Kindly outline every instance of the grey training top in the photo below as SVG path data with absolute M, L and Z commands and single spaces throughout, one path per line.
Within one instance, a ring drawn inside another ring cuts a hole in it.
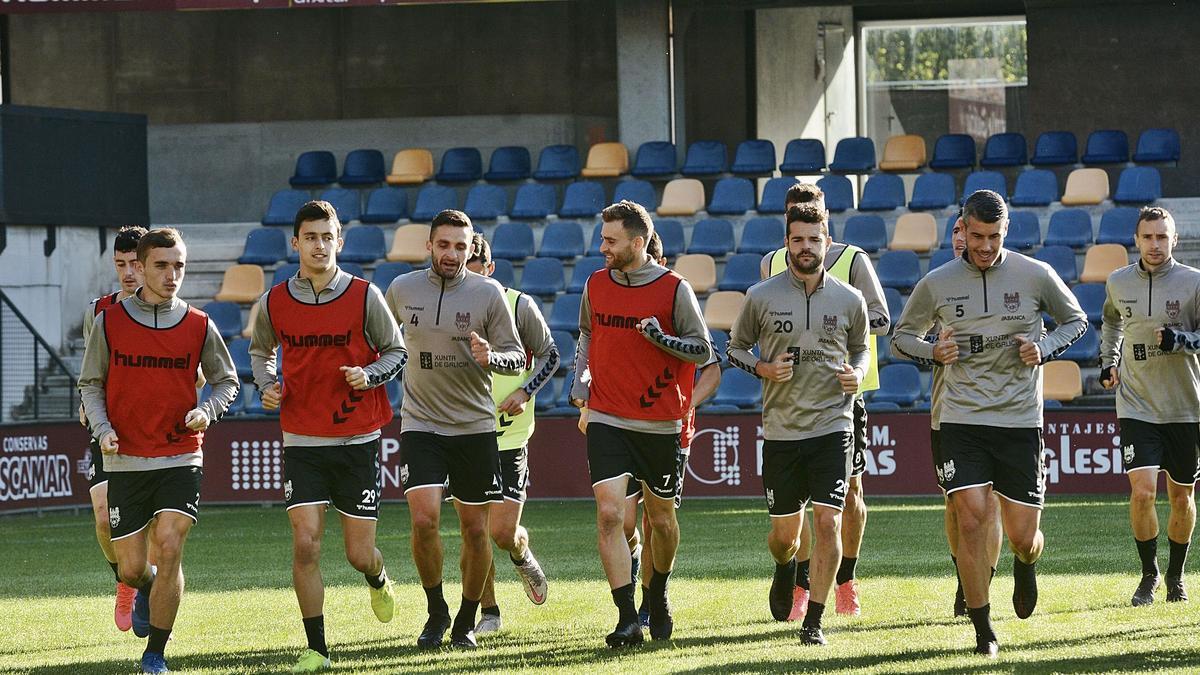
M 917 284 L 896 327 L 892 345 L 895 354 L 928 365 L 936 365 L 933 356 L 934 344 L 923 339 L 936 323 L 954 330 L 959 349 L 958 361 L 942 368 L 940 405 L 931 410 L 933 429 L 947 423 L 1008 427 L 1041 428 L 1043 407 L 1041 367 L 1026 366 L 1021 360 L 1016 336 L 1024 336 L 1039 347 L 1042 364 L 1057 357 L 1086 332 L 1087 320 L 1076 299 L 1049 265 L 1002 248 L 993 265 L 983 272 L 967 258 L 968 252 L 928 273 Z M 1046 312 L 1059 324 L 1055 330 L 1046 335 L 1041 313 Z
M 851 263 L 849 274 L 849 284 L 861 293 L 866 303 L 871 335 L 887 335 L 891 330 L 892 322 L 882 286 L 866 252 L 856 253 Z M 825 257 L 824 266 L 827 271 L 848 251 L 847 245 L 839 242 L 833 242 Z M 764 256 L 760 264 L 765 276 L 769 274 L 771 260 L 776 252 L 772 251 Z
M 532 399 L 549 381 L 560 365 L 560 355 L 547 324 L 531 297 L 522 293 L 517 298 L 515 321 L 518 336 L 527 353 L 532 355 L 538 368 L 520 388 Z
M 109 347 L 103 324 L 105 313 L 96 316 L 88 341 L 80 371 L 79 388 L 92 436 L 97 439 L 114 430 L 120 439 L 121 430 L 112 428 L 107 412 L 106 385 L 110 359 Z M 206 337 L 200 356 L 200 368 L 211 388 L 210 398 L 198 404 L 213 424 L 223 416 L 238 394 L 239 382 L 232 359 L 215 324 L 209 319 Z M 189 306 L 176 297 L 154 306 L 142 300 L 141 289 L 120 303 L 134 320 L 145 326 L 156 328 L 170 328 L 184 320 Z M 202 449 L 196 452 L 166 457 L 138 457 L 120 454 L 104 455 L 104 470 L 111 472 L 144 471 L 185 466 L 202 466 Z
M 384 300 L 382 293 L 372 284 L 368 288 L 365 306 L 364 331 L 367 343 L 381 355 L 374 363 L 363 366 L 369 388 L 375 388 L 394 378 L 403 368 L 407 359 L 405 345 L 395 321 Z M 260 392 L 278 381 L 276 349 L 280 345 L 268 312 L 268 291 L 257 301 L 259 311 L 252 330 L 250 353 L 255 383 Z M 299 302 L 316 305 L 332 302 L 345 293 L 354 277 L 339 268 L 327 286 L 318 292 L 310 279 L 302 277 L 298 273 L 287 281 L 290 295 Z M 379 438 L 381 433 L 377 430 L 366 434 L 341 437 L 321 437 L 283 432 L 284 446 L 291 447 L 337 446 L 363 443 Z M 330 369 L 351 364 L 329 363 Z
M 1107 280 L 1103 319 L 1101 350 L 1102 367 L 1117 366 L 1120 381 L 1116 389 L 1117 418 L 1130 418 L 1157 424 L 1200 422 L 1200 363 L 1194 353 L 1179 347 L 1200 342 L 1200 270 L 1169 259 L 1151 274 L 1139 262 L 1114 271 Z M 1154 330 L 1165 326 L 1178 331 L 1173 351 L 1162 351 Z
M 394 280 L 385 294 L 387 305 L 401 327 L 411 355 L 417 359 L 413 367 L 408 368 L 403 379 L 402 431 L 420 431 L 450 436 L 496 432 L 495 404 L 491 395 L 491 371 L 514 376 L 524 370 L 526 360 L 502 286 L 494 280 L 463 269 L 453 279 L 444 279 L 431 268 L 400 275 Z M 490 343 L 489 369 L 481 368 L 471 355 L 471 331 Z
M 651 344 L 675 357 L 698 366 L 709 361 L 713 354 L 710 337 L 697 299 L 691 286 L 684 279 L 676 288 L 671 324 L 678 335 L 666 336 L 660 329 L 652 328 L 642 334 Z M 570 398 L 588 401 L 591 378 L 588 358 L 592 313 L 586 284 L 580 307 L 579 329 L 580 333 L 577 347 L 576 368 Z M 593 410 L 589 414 L 589 422 L 596 422 L 636 432 L 674 434 L 682 432 L 682 420 L 646 420 L 625 418 Z M 646 264 L 632 271 L 606 270 L 613 282 L 627 286 L 641 286 L 652 282 L 670 271 L 647 258 Z
M 811 295 L 807 293 L 804 283 L 789 269 L 751 287 L 732 331 L 727 353 L 732 364 L 758 377 L 755 369 L 760 360 L 749 351 L 758 342 L 763 361 L 772 361 L 788 351 L 794 356 L 792 378 L 784 383 L 763 379 L 763 405 L 764 439 L 775 441 L 800 440 L 853 430 L 853 395 L 844 393 L 837 375 L 845 362 L 857 370 L 860 378 L 866 373 L 871 355 L 867 343 L 869 333 L 866 304 L 860 291 L 822 270 L 821 278 Z

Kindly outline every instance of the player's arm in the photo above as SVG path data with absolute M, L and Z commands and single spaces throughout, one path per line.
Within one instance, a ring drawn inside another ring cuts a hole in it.
M 499 284 L 488 284 L 489 304 L 487 313 L 486 340 L 472 334 L 473 351 L 481 345 L 487 348 L 486 359 L 488 370 L 505 375 L 517 375 L 526 368 L 525 352 L 517 335 L 514 318 Z
M 857 382 L 860 383 L 868 370 L 872 356 L 868 344 L 868 336 L 871 332 L 868 307 L 863 297 L 850 313 L 847 338 L 848 364 L 857 374 Z
M 1057 327 L 1039 340 L 1032 340 L 1032 344 L 1038 348 L 1039 363 L 1043 364 L 1058 357 L 1085 334 L 1088 325 L 1086 314 L 1066 285 L 1054 271 L 1046 267 L 1041 278 L 1041 294 L 1042 306 L 1057 323 Z
M 382 294 L 375 286 L 369 285 L 366 300 L 364 330 L 367 341 L 380 355 L 375 362 L 362 367 L 366 378 L 365 389 L 378 387 L 397 376 L 406 364 L 408 353 L 397 323 Z
M 933 293 L 927 277 L 919 281 L 912 293 L 895 327 L 891 347 L 896 355 L 923 365 L 941 365 L 934 355 L 936 343 L 930 343 L 924 339 L 937 320 Z
M 719 387 L 722 373 L 718 358 L 713 357 L 708 363 L 701 367 L 700 373 L 694 385 L 691 401 L 691 408 L 697 408 L 713 396 Z
M 1123 315 L 1113 300 L 1113 292 L 1110 275 L 1110 280 L 1106 284 L 1106 297 L 1102 310 L 1101 342 L 1100 351 L 1100 383 L 1107 388 L 1116 385 L 1115 377 L 1120 361 L 1120 352 L 1123 341 Z
M 278 346 L 277 337 L 271 323 L 268 308 L 267 293 L 258 300 L 259 308 L 251 333 L 250 344 L 248 350 L 250 356 L 254 381 L 259 391 L 264 391 L 278 381 L 276 350 Z
M 523 391 L 527 400 L 533 398 L 550 380 L 560 366 L 560 355 L 549 328 L 541 314 L 528 296 L 523 294 L 518 297 L 516 307 L 517 313 L 516 320 L 518 332 L 521 342 L 533 355 L 539 367 L 518 391 Z
M 95 316 L 95 321 L 86 345 L 78 382 L 81 398 L 92 436 L 99 440 L 106 434 L 115 432 L 107 416 L 106 385 L 110 355 L 104 327 L 104 316 Z
M 758 341 L 761 329 L 757 296 L 753 293 L 748 295 L 731 329 L 730 340 L 727 346 L 727 356 L 731 364 L 757 377 L 761 377 L 756 368 L 760 361 L 751 351 L 753 347 Z
M 570 395 L 571 404 L 581 408 L 589 399 L 591 378 L 588 366 L 589 349 L 590 343 L 591 311 L 588 287 L 586 283 L 581 298 L 579 321 L 579 337 L 577 343 L 576 361 L 574 377 Z
M 190 428 L 200 430 L 217 421 L 224 415 L 237 397 L 240 389 L 240 384 L 232 358 L 214 322 L 209 318 L 207 331 L 200 358 L 200 365 L 204 375 L 211 387 L 211 393 L 208 399 L 200 404 L 186 416 L 185 421 Z M 206 419 L 200 420 L 197 412 L 202 413 Z
M 83 340 L 85 347 L 89 340 L 95 316 L 95 305 L 98 299 L 90 302 L 85 309 L 83 317 L 82 328 Z M 79 409 L 79 420 L 86 428 L 87 424 L 83 403 L 81 398 Z
M 642 335 L 661 350 L 684 361 L 696 364 L 706 363 L 712 356 L 712 348 L 708 331 L 697 299 L 689 284 L 682 280 L 677 286 L 675 295 L 672 322 L 677 335 L 665 335 L 655 316 L 646 318 L 638 325 Z
M 886 302 L 883 289 L 873 268 L 865 252 L 856 253 L 851 265 L 850 276 L 853 285 L 862 295 L 866 304 L 869 329 L 870 333 L 876 335 L 887 335 L 891 329 L 891 318 Z

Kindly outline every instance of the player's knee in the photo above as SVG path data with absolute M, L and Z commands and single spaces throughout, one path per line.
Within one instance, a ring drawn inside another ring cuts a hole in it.
M 662 510 L 662 511 L 650 514 L 649 518 L 652 529 L 661 532 L 669 531 L 677 527 L 677 522 L 673 510 Z
M 827 536 L 836 534 L 840 531 L 841 514 L 831 509 L 821 509 L 814 512 L 813 520 L 814 526 L 819 536 Z
M 1031 533 L 1018 533 L 1009 535 L 1010 544 L 1015 554 L 1019 556 L 1027 556 L 1032 554 L 1035 550 L 1037 539 L 1038 539 L 1036 530 Z
M 366 573 L 373 570 L 375 563 L 375 552 L 373 548 L 362 547 L 362 548 L 346 549 L 346 559 L 353 568 L 362 573 Z
M 490 535 L 493 541 L 502 549 L 509 550 L 516 546 L 517 527 L 515 523 L 499 523 L 493 521 L 490 526 Z
M 1137 485 L 1131 489 L 1131 504 L 1136 508 L 1144 509 L 1145 508 L 1153 508 L 1156 498 L 1156 491 L 1153 485 L 1148 486 L 1144 485 Z
M 1181 490 L 1171 496 L 1171 506 L 1174 511 L 1179 512 L 1185 512 L 1190 510 L 1194 510 L 1194 495 L 1192 491 L 1185 491 Z
M 416 512 L 412 513 L 412 527 L 414 535 L 424 537 L 436 535 L 438 530 L 439 523 L 436 515 Z
M 118 565 L 118 575 L 123 583 L 130 586 L 135 587 L 139 586 L 142 580 L 142 576 L 144 569 L 140 569 L 135 566 Z
M 180 560 L 182 552 L 182 538 L 168 534 L 169 535 L 159 537 L 157 551 L 158 565 L 168 567 Z
M 599 504 L 597 508 L 597 524 L 599 529 L 603 531 L 619 530 L 623 530 L 624 526 L 624 517 L 617 505 L 607 504 Z
M 293 556 L 295 561 L 303 564 L 314 563 L 318 561 L 320 557 L 321 542 L 319 538 L 306 534 L 296 533 L 293 542 Z
M 487 519 L 470 519 L 461 523 L 460 531 L 463 537 L 465 542 L 472 542 L 476 543 L 483 542 L 490 544 L 488 540 L 489 533 Z

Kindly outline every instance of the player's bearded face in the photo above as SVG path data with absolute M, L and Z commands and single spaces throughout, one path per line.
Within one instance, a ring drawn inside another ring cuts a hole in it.
M 819 270 L 823 264 L 825 254 L 828 248 L 828 237 L 821 230 L 820 224 L 816 223 L 794 222 L 789 225 L 788 251 L 790 262 L 793 269 L 802 274 L 812 274 Z
M 114 252 L 114 266 L 122 291 L 131 295 L 143 282 L 142 276 L 135 264 L 136 258 L 136 251 Z
M 639 256 L 639 252 L 634 246 L 634 240 L 629 235 L 620 221 L 605 221 L 602 226 L 600 249 L 605 258 L 605 264 L 608 269 L 626 270 L 636 262 Z
M 443 225 L 436 228 L 432 233 L 432 240 L 428 243 L 434 272 L 445 279 L 451 279 L 459 275 L 465 267 L 470 250 L 470 240 L 472 232 L 470 228 L 447 225 Z

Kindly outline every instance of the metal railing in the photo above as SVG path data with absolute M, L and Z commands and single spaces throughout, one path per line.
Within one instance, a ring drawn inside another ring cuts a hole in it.
M 0 290 L 0 423 L 13 423 L 35 421 L 73 419 L 77 416 L 79 400 L 76 376 L 4 292 Z

